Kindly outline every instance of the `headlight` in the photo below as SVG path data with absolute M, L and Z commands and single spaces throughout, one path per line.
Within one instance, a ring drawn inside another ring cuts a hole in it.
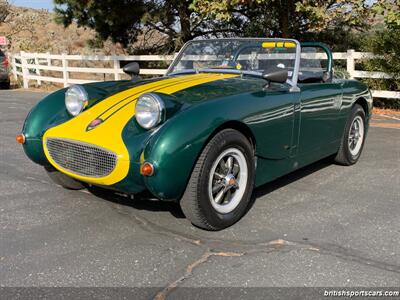
M 154 127 L 159 124 L 162 120 L 165 109 L 164 108 L 164 104 L 161 98 L 155 94 L 147 93 L 140 96 L 137 101 L 135 110 L 136 112 L 136 119 L 140 126 L 146 129 L 150 129 Z
M 73 85 L 66 91 L 65 96 L 65 104 L 68 111 L 72 116 L 76 116 L 80 113 L 81 113 L 88 103 L 88 95 L 86 91 L 83 86 L 79 85 Z

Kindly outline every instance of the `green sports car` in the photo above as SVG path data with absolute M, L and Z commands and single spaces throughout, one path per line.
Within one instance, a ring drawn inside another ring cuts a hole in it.
M 372 110 L 372 98 L 368 87 L 361 82 L 336 78 L 333 72 L 332 53 L 323 43 L 301 43 L 292 39 L 233 38 L 229 39 L 196 40 L 186 43 L 162 78 L 140 79 L 138 63 L 132 63 L 124 67 L 124 71 L 132 76 L 131 80 L 101 82 L 72 86 L 48 95 L 31 110 L 17 139 L 30 159 L 43 166 L 50 176 L 57 184 L 70 189 L 81 189 L 88 185 L 98 186 L 131 195 L 149 192 L 160 200 L 179 202 L 186 217 L 195 225 L 208 230 L 219 230 L 232 225 L 244 215 L 249 205 L 253 188 L 328 156 L 332 156 L 338 164 L 351 165 L 357 162 L 362 151 Z

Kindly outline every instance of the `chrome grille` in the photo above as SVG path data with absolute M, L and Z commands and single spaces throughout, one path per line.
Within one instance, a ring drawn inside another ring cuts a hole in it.
M 111 173 L 115 167 L 117 160 L 116 154 L 112 152 L 93 145 L 67 139 L 49 138 L 46 141 L 47 148 L 50 156 L 59 166 L 68 171 L 82 176 L 93 177 L 104 177 Z

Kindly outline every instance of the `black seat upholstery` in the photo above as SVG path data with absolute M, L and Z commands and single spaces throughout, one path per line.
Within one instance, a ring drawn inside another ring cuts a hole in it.
M 300 83 L 323 83 L 324 81 L 324 72 L 320 71 L 301 71 L 299 72 L 298 81 Z

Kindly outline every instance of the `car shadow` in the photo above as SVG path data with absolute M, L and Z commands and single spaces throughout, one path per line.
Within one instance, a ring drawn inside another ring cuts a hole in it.
M 280 188 L 298 180 L 307 176 L 313 173 L 332 165 L 333 161 L 332 157 L 328 157 L 292 172 L 270 182 L 260 186 L 255 189 L 253 194 L 258 198 L 268 194 Z
M 149 193 L 144 193 L 139 195 L 135 195 L 133 199 L 128 196 L 109 190 L 98 187 L 88 187 L 88 190 L 94 195 L 105 200 L 121 205 L 131 207 L 135 209 L 142 210 L 164 212 L 162 211 L 168 212 L 175 217 L 181 219 L 185 218 L 185 217 L 178 203 L 170 201 L 162 201 L 157 199 Z
M 333 160 L 332 156 L 331 156 L 301 168 L 288 174 L 278 178 L 272 181 L 255 188 L 252 195 L 251 202 L 247 209 L 246 214 L 252 207 L 257 199 L 264 196 L 269 194 L 277 190 L 309 175 L 313 173 L 323 169 L 333 164 Z
M 88 187 L 89 191 L 96 196 L 103 199 L 117 204 L 131 207 L 140 210 L 164 212 L 168 212 L 176 218 L 181 219 L 185 217 L 178 203 L 177 202 L 163 201 L 157 199 L 149 193 L 145 193 L 138 195 L 133 199 L 125 195 L 112 191 L 98 187 Z M 251 200 L 251 202 L 246 212 L 249 211 L 257 199 L 275 191 L 289 184 L 307 176 L 331 165 L 333 160 L 329 157 L 319 161 L 288 174 L 281 177 L 254 189 Z

